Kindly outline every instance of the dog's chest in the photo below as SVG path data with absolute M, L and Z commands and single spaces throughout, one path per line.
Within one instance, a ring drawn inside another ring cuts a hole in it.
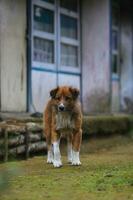
M 74 123 L 74 121 L 71 114 L 66 112 L 60 112 L 56 114 L 56 130 L 60 130 L 73 129 L 75 128 Z

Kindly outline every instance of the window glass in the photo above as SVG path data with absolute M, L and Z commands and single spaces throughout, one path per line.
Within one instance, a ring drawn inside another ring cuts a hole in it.
M 112 31 L 112 49 L 114 50 L 118 50 L 118 31 Z
M 119 24 L 119 15 L 118 10 L 113 10 L 112 23 L 114 26 L 118 26 Z
M 63 44 L 61 44 L 61 65 L 64 66 L 68 66 L 77 67 L 78 65 L 78 61 L 77 57 L 78 53 L 77 51 L 77 47 L 69 45 Z
M 115 0 L 113 0 L 112 5 L 112 23 L 114 26 L 118 26 L 119 25 L 120 15 L 120 7 L 119 4 L 120 6 L 120 1 L 118 0 L 113 1 Z
M 34 8 L 34 29 L 37 30 L 46 32 L 51 33 L 55 32 L 54 31 L 54 12 L 49 10 L 35 5 Z
M 77 12 L 77 8 L 78 4 L 77 5 L 77 0 L 60 0 L 60 3 L 61 7 L 62 7 L 69 10 L 76 12 Z
M 33 35 L 32 39 L 33 43 L 33 61 L 37 62 L 39 63 L 35 63 L 40 66 L 40 62 L 42 66 L 46 67 L 48 66 L 44 64 L 53 64 L 53 67 L 61 68 L 69 66 L 75 68 L 79 67 L 79 64 L 78 57 L 80 45 L 79 40 L 78 27 L 79 23 L 78 10 L 78 0 L 57 0 L 59 1 L 51 0 L 42 0 L 38 1 L 36 0 L 33 4 Z M 57 38 L 59 38 L 59 42 L 55 42 Z M 59 62 L 61 66 L 56 66 Z M 58 25 L 55 30 L 55 24 Z M 49 4 L 53 4 L 54 2 L 55 6 Z M 58 52 L 55 52 L 55 48 L 56 50 Z M 47 2 L 48 4 L 44 3 Z M 68 69 L 71 70 L 71 68 Z M 62 8 L 61 10 L 59 9 Z
M 68 37 L 68 38 L 77 39 L 77 19 L 75 19 L 71 17 L 69 17 L 65 15 L 61 14 L 61 36 Z
M 43 39 L 38 37 L 34 37 L 34 58 L 33 56 L 34 61 L 48 63 L 54 63 L 54 42 L 49 40 Z
M 48 3 L 54 3 L 54 0 L 40 0 Z
M 112 71 L 114 74 L 118 74 L 118 56 L 116 55 L 112 55 Z

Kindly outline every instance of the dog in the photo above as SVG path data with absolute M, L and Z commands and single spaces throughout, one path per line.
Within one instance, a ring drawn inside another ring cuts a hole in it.
M 50 95 L 51 99 L 48 102 L 44 111 L 44 131 L 46 138 L 47 147 L 48 151 L 47 156 L 47 163 L 53 163 L 54 167 L 61 167 L 62 165 L 60 150 L 59 146 L 62 133 L 63 134 L 65 134 L 67 138 L 67 144 L 68 162 L 76 166 L 81 165 L 79 155 L 82 137 L 82 118 L 81 105 L 79 99 L 78 100 L 79 94 L 79 90 L 76 88 L 65 86 L 61 86 L 63 87 L 58 87 L 50 91 Z

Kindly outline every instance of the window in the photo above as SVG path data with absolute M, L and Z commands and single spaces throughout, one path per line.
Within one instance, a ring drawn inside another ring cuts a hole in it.
M 80 18 L 79 13 L 79 4 L 78 0 L 50 0 L 32 0 L 33 26 L 32 27 L 32 54 L 33 66 L 37 67 L 46 68 L 51 68 L 56 70 L 69 71 L 74 70 L 80 72 L 80 58 L 79 54 L 80 50 L 79 31 L 79 23 L 80 25 L 79 18 Z
M 77 51 L 77 47 L 71 45 L 61 44 L 61 64 L 62 66 L 66 66 L 77 67 L 78 65 L 77 57 L 78 53 Z
M 120 13 L 120 0 L 112 0 L 112 25 L 116 27 L 120 26 L 119 25 Z
M 77 39 L 77 19 L 75 19 L 71 17 L 61 14 L 61 36 L 67 37 L 70 38 Z
M 119 36 L 118 31 L 114 30 L 112 30 L 112 49 L 116 51 L 117 51 L 119 47 L 118 46 L 118 38 Z
M 115 55 L 112 55 L 112 70 L 114 74 L 117 74 L 118 72 L 118 60 L 117 55 L 113 54 Z
M 77 12 L 78 8 L 78 1 L 76 0 L 61 0 L 60 3 L 61 7 L 67 9 L 71 11 Z
M 54 43 L 52 41 L 44 39 L 42 39 L 38 37 L 34 37 L 34 58 L 33 56 L 34 61 L 49 63 L 54 63 Z
M 47 9 L 43 8 L 40 7 L 35 5 L 34 8 L 34 30 L 42 31 L 52 33 L 54 32 L 54 12 Z
M 50 3 L 54 3 L 54 0 L 40 0 L 42 1 Z
M 120 56 L 119 53 L 119 31 L 120 27 L 119 29 L 120 24 L 119 26 L 120 20 L 120 7 L 119 0 L 115 1 L 113 1 L 112 4 L 112 73 L 114 77 L 118 77 L 119 75 Z

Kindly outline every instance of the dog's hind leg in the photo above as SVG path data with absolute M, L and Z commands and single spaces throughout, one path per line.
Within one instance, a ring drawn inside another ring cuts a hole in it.
M 49 136 L 46 136 L 47 148 L 48 152 L 47 153 L 47 163 L 52 164 L 53 162 L 53 152 L 51 140 L 51 135 L 47 135 Z
M 51 135 L 49 134 L 50 135 L 46 135 L 47 151 L 47 163 L 52 164 L 53 162 L 53 152 L 51 140 Z
M 67 151 L 68 163 L 72 163 L 72 135 L 70 132 L 67 137 Z

